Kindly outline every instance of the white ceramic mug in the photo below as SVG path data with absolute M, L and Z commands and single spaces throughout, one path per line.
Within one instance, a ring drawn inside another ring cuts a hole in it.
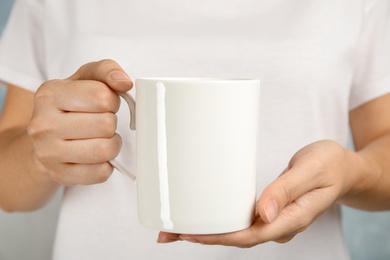
M 249 227 L 253 220 L 256 195 L 256 165 L 260 86 L 260 80 L 181 78 L 145 78 L 136 80 L 136 102 L 128 93 L 119 93 L 128 103 L 131 113 L 130 128 L 136 131 L 137 178 L 115 160 L 109 162 L 136 182 L 138 191 L 138 211 L 141 224 L 155 229 L 174 233 L 203 234 L 223 233 L 236 231 Z

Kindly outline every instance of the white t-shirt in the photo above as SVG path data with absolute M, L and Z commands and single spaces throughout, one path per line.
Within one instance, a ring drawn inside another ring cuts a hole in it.
M 84 63 L 105 58 L 115 59 L 133 79 L 145 76 L 183 76 L 260 78 L 262 82 L 259 154 L 258 159 L 258 193 L 279 175 L 295 152 L 309 143 L 323 139 L 333 139 L 342 144 L 347 144 L 349 110 L 390 91 L 390 1 L 386 0 L 201 0 L 141 0 L 18 0 L 15 6 L 0 46 L 0 79 L 34 91 L 43 81 L 55 78 L 66 78 Z M 162 245 L 156 243 L 157 232 L 141 226 L 137 221 L 136 186 L 116 171 L 107 182 L 99 185 L 70 187 L 66 189 L 61 209 L 54 251 L 54 260 L 96 259 L 187 259 L 224 259 L 349 259 L 342 235 L 338 205 L 331 207 L 305 231 L 286 244 L 268 243 L 247 249 L 217 246 L 205 246 L 183 242 Z M 120 122 L 117 130 L 124 140 L 124 149 L 118 158 L 134 170 L 134 134 L 128 130 L 128 110 L 124 108 L 119 111 Z

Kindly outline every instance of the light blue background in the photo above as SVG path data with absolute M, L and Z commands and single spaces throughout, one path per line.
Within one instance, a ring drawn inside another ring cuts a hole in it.
M 51 256 L 51 250 L 53 243 L 56 222 L 60 200 L 60 191 L 54 200 L 48 205 L 42 209 L 32 213 L 16 213 L 10 214 L 0 211 L 0 260 L 22 260 L 26 259 L 37 260 L 49 260 Z M 347 208 L 343 208 L 343 213 L 344 231 L 349 249 L 353 260 L 390 260 L 390 212 L 371 213 L 359 211 Z M 13 0 L 0 0 L 0 34 L 7 19 L 9 10 L 12 5 Z M 5 88 L 0 86 L 0 111 L 2 106 L 5 93 Z M 321 240 L 320 235 L 317 239 Z
M 8 17 L 9 9 L 11 8 L 13 1 L 11 0 L 0 0 L 0 35 L 2 31 L 5 23 Z M 0 85 L 0 112 L 3 105 L 3 101 L 5 96 L 6 91 L 5 88 Z

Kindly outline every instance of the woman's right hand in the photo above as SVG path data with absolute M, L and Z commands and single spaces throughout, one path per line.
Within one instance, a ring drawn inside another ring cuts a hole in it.
M 116 114 L 120 105 L 120 100 L 117 92 L 125 92 L 131 89 L 133 85 L 132 81 L 118 64 L 111 60 L 103 60 L 98 62 L 92 62 L 84 65 L 73 75 L 66 79 L 48 81 L 41 85 L 34 96 L 34 112 L 28 128 L 28 134 L 33 142 L 34 155 L 47 170 L 49 174 L 55 182 L 65 185 L 88 184 L 96 184 L 106 181 L 114 170 L 108 161 L 116 157 L 120 150 L 121 144 L 121 137 L 115 133 L 117 120 Z

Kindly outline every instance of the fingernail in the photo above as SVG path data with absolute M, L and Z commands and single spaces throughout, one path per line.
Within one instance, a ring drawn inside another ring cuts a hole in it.
M 269 199 L 266 204 L 265 207 L 265 211 L 266 217 L 269 223 L 273 222 L 276 218 L 278 215 L 278 205 L 275 199 Z
M 130 80 L 129 76 L 125 73 L 121 71 L 115 71 L 110 74 L 110 78 L 113 80 L 122 81 L 126 80 Z

